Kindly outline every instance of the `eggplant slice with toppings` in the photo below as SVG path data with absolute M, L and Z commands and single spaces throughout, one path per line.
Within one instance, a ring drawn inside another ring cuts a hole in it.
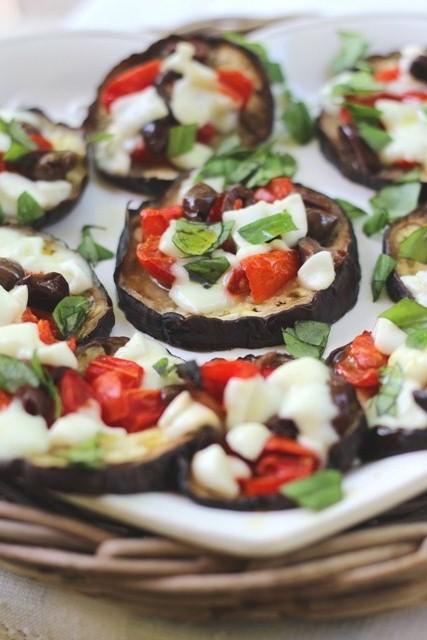
M 335 278 L 331 286 L 321 291 L 312 291 L 301 286 L 297 279 L 292 280 L 278 293 L 265 302 L 258 304 L 247 301 L 241 302 L 233 309 L 216 314 L 200 315 L 183 311 L 171 300 L 168 290 L 157 284 L 140 265 L 136 257 L 136 248 L 140 238 L 139 212 L 145 207 L 144 202 L 138 210 L 128 210 L 126 224 L 119 242 L 114 278 L 117 287 L 119 303 L 129 321 L 138 329 L 158 339 L 179 347 L 203 351 L 225 349 L 237 347 L 255 348 L 282 344 L 282 329 L 292 325 L 298 320 L 315 320 L 332 323 L 342 317 L 357 302 L 360 274 L 356 241 L 351 223 L 334 200 L 309 188 L 294 184 L 294 192 L 300 194 L 306 208 L 308 224 L 308 236 L 299 242 L 299 250 L 303 262 L 313 253 L 323 247 L 333 254 L 335 266 Z M 173 198 L 167 193 L 162 205 L 170 203 Z
M 422 281 L 427 282 L 427 205 L 424 205 L 394 223 L 385 231 L 383 245 L 384 252 L 396 260 L 396 265 L 387 282 L 387 289 L 392 300 L 397 301 L 405 297 L 414 298 L 422 304 L 426 305 L 426 296 L 422 298 L 423 292 Z M 410 258 L 409 255 L 423 259 L 423 261 Z M 411 237 L 414 241 L 408 245 L 408 241 Z M 402 250 L 406 257 L 401 255 Z M 417 249 L 419 253 L 415 253 Z
M 114 136 L 109 139 L 107 130 L 111 120 L 108 110 L 101 101 L 106 87 L 118 76 L 126 73 L 139 66 L 158 60 L 162 61 L 173 54 L 180 43 L 188 43 L 194 46 L 194 60 L 214 70 L 220 69 L 235 70 L 245 75 L 251 84 L 253 91 L 246 103 L 239 109 L 236 125 L 230 128 L 230 133 L 238 133 L 243 144 L 248 147 L 255 147 L 270 136 L 273 120 L 273 100 L 268 79 L 264 69 L 256 55 L 244 48 L 224 39 L 197 35 L 186 38 L 176 35 L 171 35 L 149 46 L 145 52 L 132 55 L 115 66 L 104 79 L 98 90 L 96 99 L 90 108 L 85 124 L 88 133 L 99 135 L 100 142 L 94 142 L 93 154 L 96 168 L 100 175 L 117 186 L 140 193 L 161 194 L 184 170 L 168 160 L 166 153 L 169 132 L 172 127 L 182 124 L 174 118 L 171 108 L 171 100 L 174 84 L 183 75 L 170 70 L 158 73 L 152 81 L 156 90 L 156 101 L 163 100 L 165 113 L 162 117 L 156 116 L 153 121 L 146 123 L 138 133 L 144 148 L 149 151 L 149 157 L 139 161 L 135 154 L 130 163 L 130 167 L 117 169 L 115 162 L 109 160 L 108 167 L 102 160 L 102 148 L 106 149 L 110 143 L 114 145 Z M 214 132 L 213 139 L 210 132 L 205 143 L 214 149 L 224 136 Z M 127 156 L 127 164 L 131 151 L 123 148 L 118 152 Z M 134 146 L 135 134 L 129 144 Z M 101 137 L 103 133 L 107 133 L 106 139 Z M 149 110 L 149 105 L 144 105 L 144 109 Z
M 4 153 L 3 165 L 0 174 L 0 203 L 5 222 L 21 224 L 38 228 L 59 221 L 75 207 L 82 195 L 88 180 L 88 171 L 84 138 L 80 130 L 52 120 L 40 110 L 32 109 L 12 111 L 0 110 L 0 122 L 2 135 L 8 140 L 9 148 Z M 28 201 L 19 205 L 17 193 L 21 195 L 25 193 Z

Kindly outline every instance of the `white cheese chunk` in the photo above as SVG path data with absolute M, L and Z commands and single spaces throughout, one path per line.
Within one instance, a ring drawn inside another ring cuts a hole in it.
M 195 282 L 190 280 L 189 275 L 182 264 L 176 263 L 172 269 L 175 280 L 169 292 L 169 297 L 177 306 L 186 311 L 197 314 L 199 313 L 208 314 L 222 311 L 234 305 L 235 301 L 224 286 L 226 274 L 222 275 L 215 284 L 209 287 L 204 287 L 201 283 Z
M 60 203 L 70 197 L 72 189 L 71 183 L 65 180 L 43 181 L 33 181 L 21 175 L 7 171 L 4 171 L 0 173 L 0 205 L 6 216 L 15 216 L 17 212 L 17 201 L 19 196 L 24 192 L 29 193 L 45 212 L 55 207 Z
M 294 386 L 304 385 L 308 380 L 311 383 L 327 384 L 330 378 L 330 372 L 327 366 L 321 361 L 311 357 L 303 357 L 286 362 L 275 369 L 268 378 L 268 383 L 278 386 L 286 392 Z
M 117 136 L 111 139 L 102 141 L 96 144 L 95 155 L 97 162 L 102 169 L 108 173 L 121 175 L 125 175 L 129 173 L 131 166 L 131 161 L 130 152 L 126 147 L 126 143 Z
M 226 424 L 228 429 L 233 429 L 242 424 L 250 422 L 255 422 L 262 423 L 275 414 L 276 414 L 281 404 L 283 394 L 281 390 L 273 385 L 269 384 L 262 376 L 258 375 L 251 378 L 244 379 L 240 378 L 231 378 L 226 385 L 224 393 L 224 406 L 227 413 Z
M 402 159 L 417 162 L 427 168 L 427 119 L 425 113 L 417 103 L 404 103 L 393 100 L 377 100 L 374 106 L 381 111 L 381 120 L 392 139 L 381 151 L 381 158 L 387 163 L 392 163 Z
M 427 412 L 422 409 L 415 401 L 413 394 L 416 390 L 420 389 L 422 385 L 411 379 L 404 380 L 399 394 L 394 405 L 394 410 L 393 415 L 389 414 L 378 415 L 376 404 L 376 397 L 372 398 L 366 408 L 368 423 L 372 426 L 378 425 L 385 426 L 393 430 L 401 428 L 409 430 L 427 428 Z
M 9 148 L 11 144 L 11 139 L 6 133 L 0 132 L 0 151 L 1 153 L 5 153 Z
M 376 322 L 373 332 L 373 336 L 375 345 L 378 350 L 385 355 L 389 355 L 401 345 L 405 343 L 406 337 L 406 333 L 403 331 L 395 324 L 386 318 L 379 317 Z
M 42 364 L 54 366 L 66 366 L 72 368 L 77 368 L 77 361 L 76 357 L 69 347 L 67 343 L 63 341 L 48 345 L 42 342 L 39 337 L 37 325 L 34 323 L 21 323 L 2 326 L 0 333 L 0 353 L 6 355 L 20 359 L 30 360 L 36 350 Z
M 21 285 L 16 287 L 9 292 L 0 285 L 0 326 L 2 326 L 19 322 L 28 304 L 28 287 L 25 285 Z
M 30 415 L 23 409 L 22 405 L 18 400 L 14 400 L 7 408 L 0 411 L 0 460 L 2 460 L 25 457 L 46 453 L 49 445 L 47 424 L 43 417 Z
M 185 42 L 180 42 L 177 46 L 175 51 L 162 62 L 162 71 L 174 71 L 190 79 L 193 85 L 213 90 L 217 89 L 217 79 L 216 72 L 211 68 L 194 59 L 196 51 L 195 47 L 191 43 Z
M 333 282 L 335 278 L 335 269 L 333 259 L 331 253 L 326 250 L 316 253 L 307 259 L 303 264 L 298 271 L 298 280 L 303 287 L 315 291 L 327 289 Z
M 215 83 L 212 88 L 208 88 L 190 76 L 185 76 L 175 82 L 172 91 L 170 106 L 173 114 L 178 121 L 183 124 L 191 124 L 196 123 L 200 128 L 206 124 L 211 123 L 222 133 L 230 132 L 237 123 L 238 115 L 238 104 L 231 98 L 219 92 L 219 86 Z
M 135 332 L 125 345 L 121 347 L 116 351 L 115 356 L 119 358 L 127 359 L 135 362 L 141 366 L 144 370 L 142 386 L 145 388 L 160 388 L 168 384 L 173 384 L 179 380 L 175 372 L 163 377 L 158 374 L 152 366 L 165 356 L 171 365 L 181 363 L 181 359 L 170 354 L 163 345 L 154 339 L 139 332 Z
M 250 477 L 250 471 L 248 467 L 244 468 L 242 460 L 238 461 L 241 463 L 237 469 L 229 459 L 233 457 L 227 455 L 222 447 L 218 444 L 213 444 L 197 452 L 192 459 L 191 468 L 193 478 L 198 485 L 217 496 L 228 499 L 233 499 L 239 496 L 240 490 L 237 480 L 238 477 Z
M 172 163 L 181 169 L 186 170 L 190 170 L 201 167 L 203 166 L 213 153 L 212 149 L 208 146 L 197 141 L 188 152 L 171 158 Z
M 405 286 L 410 292 L 418 303 L 423 305 L 427 307 L 427 269 L 418 271 L 415 275 L 409 275 L 401 276 L 402 281 Z
M 264 424 L 254 422 L 240 424 L 227 432 L 226 439 L 227 443 L 232 450 L 247 460 L 254 461 L 259 457 L 263 450 L 266 443 L 272 436 L 271 432 Z
M 124 96 L 116 100 L 112 103 L 110 113 L 112 121 L 107 130 L 114 135 L 122 137 L 134 136 L 145 125 L 168 115 L 168 110 L 164 101 L 159 95 L 154 86 L 149 86 L 141 91 Z
M 126 435 L 126 430 L 115 427 L 109 427 L 101 420 L 99 405 L 93 400 L 87 405 L 75 412 L 59 418 L 54 422 L 49 431 L 49 441 L 51 446 L 75 446 L 85 441 L 95 437 L 98 433 L 108 433 L 115 437 Z
M 398 365 L 400 368 L 405 379 L 406 378 L 412 380 L 423 386 L 427 384 L 427 349 L 415 349 L 402 344 L 391 355 L 389 359 L 388 365 L 393 366 Z
M 209 426 L 218 428 L 220 425 L 220 421 L 216 413 L 203 404 L 193 400 L 188 391 L 183 391 L 177 396 L 172 401 L 163 413 L 158 423 L 159 427 L 164 430 L 168 437 L 172 439 L 196 432 L 202 428 Z

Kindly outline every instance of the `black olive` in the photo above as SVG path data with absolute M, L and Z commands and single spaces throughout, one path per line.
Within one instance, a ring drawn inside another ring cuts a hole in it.
M 319 209 L 311 208 L 307 208 L 308 236 L 320 242 L 331 239 L 332 234 L 338 222 L 338 216 L 332 213 Z
M 178 385 L 171 385 L 164 387 L 161 391 L 161 399 L 167 404 L 171 403 L 179 394 L 186 390 L 185 386 L 176 384 Z
M 68 151 L 32 151 L 13 162 L 14 170 L 28 178 L 34 180 L 39 180 L 52 181 L 65 179 L 68 172 L 76 166 L 78 157 L 74 152 Z
M 421 389 L 413 392 L 413 396 L 415 401 L 423 410 L 427 412 L 427 389 Z
M 427 83 L 427 57 L 426 53 L 421 55 L 416 57 L 413 61 L 410 67 L 409 71 L 411 75 L 417 79 Z
M 242 185 L 237 185 L 228 190 L 225 194 L 222 206 L 222 212 L 223 212 L 249 206 L 256 202 L 253 191 L 247 188 Z
M 298 428 L 295 423 L 292 419 L 282 418 L 276 415 L 272 417 L 266 422 L 266 426 L 275 434 L 279 436 L 293 439 L 297 438 L 299 432 Z
M 169 131 L 172 125 L 173 127 L 173 120 L 168 116 L 154 121 L 144 126 L 142 130 L 142 134 L 145 143 L 151 152 L 157 154 L 161 154 L 165 153 L 167 147 Z
M 339 134 L 339 145 L 341 153 L 345 156 L 344 164 L 349 164 L 354 171 L 362 171 L 366 173 L 377 172 L 381 167 L 380 160 L 376 152 L 368 146 L 368 145 L 359 134 L 357 127 L 351 124 L 341 125 L 338 130 Z
M 23 278 L 19 283 L 27 285 L 28 289 L 28 306 L 47 311 L 53 311 L 57 304 L 65 297 L 69 295 L 69 287 L 67 282 L 61 274 L 54 272 L 44 274 L 31 274 Z
M 40 415 L 49 423 L 52 421 L 54 408 L 52 399 L 45 390 L 39 387 L 33 387 L 28 385 L 24 385 L 17 391 L 16 396 L 21 402 L 24 409 L 28 414 L 35 416 Z
M 15 261 L 3 258 L 0 258 L 0 285 L 9 292 L 21 279 L 25 277 L 25 272 L 21 265 Z
M 170 70 L 163 73 L 157 77 L 154 83 L 158 93 L 168 105 L 170 101 L 174 84 L 178 79 L 182 77 L 180 73 Z
M 204 183 L 198 183 L 189 190 L 184 197 L 183 204 L 184 213 L 187 218 L 205 221 L 208 217 L 211 209 L 218 195 L 216 191 L 208 185 Z
M 318 241 L 310 237 L 305 237 L 299 241 L 297 246 L 298 252 L 302 262 L 304 262 L 318 252 L 323 250 L 323 248 Z
M 176 370 L 180 378 L 186 382 L 197 387 L 202 387 L 201 373 L 200 368 L 196 361 L 192 360 L 178 365 Z

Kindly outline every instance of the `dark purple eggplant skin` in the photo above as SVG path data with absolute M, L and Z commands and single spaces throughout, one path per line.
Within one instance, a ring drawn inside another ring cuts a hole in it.
M 388 457 L 427 449 L 427 430 L 423 429 L 408 430 L 403 428 L 395 430 L 382 426 L 375 426 L 367 430 L 360 453 L 361 461 L 368 462 L 373 461 Z
M 405 265 L 408 261 L 399 258 L 398 253 L 400 234 L 404 231 L 405 227 L 420 226 L 418 227 L 427 226 L 427 204 L 424 204 L 406 216 L 395 221 L 385 232 L 383 238 L 383 252 L 392 257 L 397 261 L 396 267 L 392 272 L 389 277 L 386 284 L 387 291 L 390 297 L 394 301 L 398 301 L 405 297 L 413 298 L 412 294 L 403 283 L 399 274 L 399 271 L 405 270 Z M 421 268 L 425 268 L 425 264 L 413 263 Z
M 256 93 L 256 101 L 250 100 L 247 106 L 242 110 L 240 118 L 240 132 L 247 145 L 253 147 L 268 138 L 272 130 L 274 109 L 274 103 L 268 79 L 263 66 L 256 55 L 244 48 L 219 37 L 210 37 L 203 34 L 193 34 L 188 37 L 172 34 L 154 43 L 143 52 L 134 54 L 117 64 L 107 75 L 98 88 L 95 100 L 89 108 L 88 114 L 83 126 L 88 133 L 99 130 L 99 99 L 102 88 L 116 75 L 137 65 L 145 63 L 153 59 L 166 57 L 178 42 L 190 41 L 200 48 L 208 49 L 210 53 L 216 52 L 221 47 L 227 47 L 231 54 L 245 57 L 245 65 L 250 66 L 258 78 L 260 87 Z M 170 186 L 175 178 L 145 177 L 141 170 L 137 168 L 128 175 L 124 176 L 115 175 L 96 167 L 97 172 L 102 178 L 120 188 L 138 193 L 160 195 Z M 182 172 L 178 169 L 174 168 L 177 178 Z M 255 103 L 257 108 L 254 112 Z
M 315 204 L 320 208 L 333 211 L 337 214 L 349 239 L 345 259 L 336 268 L 336 278 L 330 287 L 313 295 L 310 302 L 297 304 L 286 310 L 263 314 L 261 310 L 259 315 L 246 316 L 230 321 L 198 315 L 185 316 L 173 311 L 163 313 L 136 298 L 128 286 L 121 271 L 128 252 L 133 230 L 138 223 L 139 211 L 148 204 L 144 202 L 138 210 L 129 210 L 125 226 L 119 241 L 114 279 L 116 284 L 119 305 L 130 322 L 138 329 L 158 339 L 175 346 L 192 350 L 206 351 L 235 348 L 254 348 L 278 345 L 282 343 L 282 329 L 291 326 L 298 320 L 316 320 L 333 324 L 355 305 L 358 295 L 360 276 L 360 269 L 358 261 L 357 243 L 351 223 L 336 203 L 326 196 L 300 185 L 295 185 L 295 190 L 301 194 L 307 207 Z M 277 307 L 284 303 L 277 302 Z

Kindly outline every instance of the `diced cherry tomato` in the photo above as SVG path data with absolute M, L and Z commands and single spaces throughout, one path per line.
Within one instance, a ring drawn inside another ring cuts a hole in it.
M 339 113 L 340 124 L 349 124 L 352 120 L 352 118 L 351 113 L 349 109 L 345 107 L 341 107 Z
M 30 307 L 27 307 L 21 317 L 22 322 L 29 322 L 38 323 L 39 319 L 37 315 L 34 313 Z
M 227 283 L 226 287 L 229 293 L 236 295 L 247 295 L 250 293 L 249 282 L 244 270 L 239 264 L 237 267 L 233 269 Z
M 102 417 L 105 423 L 111 426 L 120 426 L 120 422 L 128 415 L 128 404 L 125 397 L 123 384 L 119 375 L 114 371 L 107 371 L 94 379 L 91 384 L 92 391 L 101 408 Z
M 140 215 L 141 221 L 141 227 L 144 240 L 149 236 L 161 236 L 168 227 L 170 223 L 173 219 L 177 219 L 183 216 L 183 206 L 171 206 L 169 207 L 165 207 L 160 209 L 148 208 L 142 210 Z
M 0 390 L 0 410 L 2 410 L 6 408 L 10 403 L 12 398 L 10 394 L 9 394 L 3 390 Z
M 72 337 L 68 338 L 66 342 L 71 351 L 75 352 L 77 348 L 77 341 L 75 337 L 73 335 Z
M 38 330 L 39 336 L 41 341 L 48 345 L 54 344 L 58 341 L 55 335 L 54 330 L 52 326 L 50 321 L 46 319 L 39 319 L 37 323 Z
M 102 89 L 100 99 L 102 105 L 108 110 L 113 102 L 118 98 L 137 92 L 141 91 L 152 84 L 160 71 L 161 61 L 156 59 L 134 67 L 112 78 Z
M 60 395 L 62 404 L 62 414 L 65 415 L 77 411 L 91 400 L 94 398 L 92 391 L 90 386 L 77 371 L 69 369 L 63 375 L 58 385 Z
M 400 169 L 405 170 L 409 170 L 417 168 L 421 165 L 420 164 L 419 162 L 403 159 L 399 159 L 401 160 L 393 161 L 392 165 Z
M 377 69 L 374 73 L 374 77 L 378 82 L 382 82 L 386 83 L 391 82 L 397 79 L 400 75 L 400 69 L 396 64 L 395 66 L 391 66 L 380 69 Z
M 245 379 L 253 377 L 259 373 L 258 367 L 252 362 L 244 360 L 238 360 L 232 361 L 224 359 L 216 359 L 203 364 L 200 368 L 202 384 L 203 389 L 212 394 L 217 399 L 221 401 L 225 387 L 231 378 L 243 378 Z
M 145 370 L 135 362 L 125 359 L 117 357 L 104 355 L 106 356 L 99 356 L 90 362 L 85 373 L 85 378 L 90 384 L 98 377 L 109 371 L 113 371 L 120 379 L 125 389 L 138 388 L 141 384 Z
M 41 134 L 30 134 L 29 136 L 32 141 L 37 145 L 38 149 L 46 151 L 49 151 L 53 149 L 53 146 L 51 142 Z
M 120 425 L 130 433 L 137 432 L 152 427 L 156 425 L 165 408 L 165 404 L 162 399 L 160 390 L 131 389 L 125 392 L 125 397 L 128 409 L 126 417 L 122 421 Z
M 254 90 L 253 82 L 244 74 L 238 70 L 218 69 L 217 76 L 221 86 L 221 90 L 242 106 L 246 104 L 250 98 Z
M 209 222 L 220 222 L 222 219 L 222 210 L 225 194 L 220 194 L 215 200 L 210 210 L 208 218 Z
M 270 467 L 273 471 L 273 459 L 277 463 L 273 472 L 265 475 L 261 475 L 246 479 L 240 481 L 243 495 L 248 496 L 258 496 L 275 495 L 282 485 L 294 480 L 309 476 L 314 470 L 311 459 L 286 457 L 270 456 L 266 463 L 262 462 L 264 467 Z
M 374 341 L 370 332 L 365 331 L 354 339 L 351 344 L 346 347 L 340 360 L 335 366 L 337 373 L 343 377 L 348 382 L 354 386 L 359 387 L 376 387 L 379 383 L 379 371 L 387 362 L 387 357 L 378 350 L 375 346 Z
M 404 102 L 407 101 L 417 100 L 418 101 L 427 101 L 427 92 L 423 91 L 418 91 L 413 90 L 405 92 L 402 95 L 402 99 Z
M 265 186 L 274 196 L 275 200 L 279 200 L 284 198 L 288 196 L 293 190 L 293 185 L 292 181 L 288 178 L 282 177 L 274 178 Z
M 317 461 L 317 456 L 315 452 L 306 447 L 303 446 L 295 440 L 281 436 L 272 436 L 267 442 L 262 453 L 273 452 L 306 457 L 310 457 Z
M 199 128 L 197 132 L 197 141 L 205 144 L 210 142 L 216 135 L 217 131 L 214 125 L 210 123 L 206 123 L 206 124 Z
M 174 258 L 170 257 L 159 250 L 159 242 L 160 238 L 157 236 L 150 236 L 142 243 L 138 244 L 136 252 L 138 261 L 145 270 L 163 286 L 170 288 L 174 282 L 175 278 L 171 271 L 172 266 L 175 262 Z
M 248 280 L 251 293 L 254 303 L 260 303 L 270 298 L 288 282 L 296 277 L 299 266 L 299 260 L 297 252 L 293 250 L 286 251 L 276 250 L 267 253 L 257 254 L 245 258 L 241 261 L 241 265 Z

